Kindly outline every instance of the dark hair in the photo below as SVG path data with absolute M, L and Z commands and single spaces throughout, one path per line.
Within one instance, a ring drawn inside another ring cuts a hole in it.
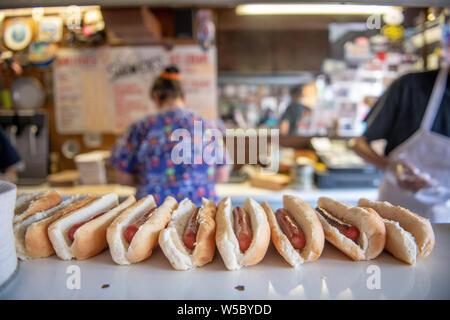
M 302 92 L 302 85 L 296 85 L 290 88 L 290 94 L 293 95 L 297 95 L 295 94 L 300 95 Z
M 179 79 L 179 70 L 175 65 L 171 65 L 166 67 L 162 73 L 155 80 L 151 89 L 151 95 L 156 94 L 161 103 L 162 102 L 168 99 L 182 98 L 184 97 L 184 93 L 182 89 L 180 80 Z

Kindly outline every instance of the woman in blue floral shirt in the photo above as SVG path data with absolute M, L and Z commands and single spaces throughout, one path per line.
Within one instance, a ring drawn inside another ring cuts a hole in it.
M 112 150 L 111 162 L 118 171 L 118 182 L 122 184 L 131 185 L 137 188 L 136 198 L 141 198 L 149 194 L 153 195 L 157 204 L 161 204 L 168 195 L 173 196 L 179 201 L 186 197 L 190 198 L 196 205 L 201 205 L 201 197 L 215 200 L 215 182 L 225 182 L 228 178 L 228 169 L 225 163 L 219 164 L 192 159 L 191 163 L 183 162 L 179 164 L 173 159 L 172 151 L 179 141 L 172 141 L 171 136 L 177 128 L 189 133 L 192 140 L 190 152 L 193 157 L 197 154 L 203 155 L 202 150 L 194 150 L 196 143 L 195 139 L 202 138 L 204 146 L 206 141 L 213 141 L 207 134 L 214 129 L 219 129 L 224 134 L 223 127 L 218 127 L 212 121 L 206 120 L 185 108 L 184 96 L 179 79 L 179 73 L 176 67 L 172 66 L 166 68 L 162 74 L 156 79 L 151 90 L 151 96 L 158 108 L 158 113 L 144 118 L 131 125 L 124 134 L 118 140 Z M 194 128 L 198 129 L 201 124 L 203 136 L 199 137 L 194 135 Z M 224 157 L 226 153 L 223 141 L 219 141 Z

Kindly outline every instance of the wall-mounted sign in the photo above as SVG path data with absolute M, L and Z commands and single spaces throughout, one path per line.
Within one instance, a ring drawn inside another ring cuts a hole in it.
M 19 18 L 15 19 L 6 26 L 4 33 L 4 43 L 9 49 L 17 51 L 26 48 L 31 41 L 32 37 L 32 30 L 27 20 Z
M 63 23 L 61 17 L 43 17 L 39 23 L 38 41 L 47 42 L 57 42 L 61 41 L 63 32 Z
M 156 110 L 149 93 L 153 81 L 167 64 L 175 64 L 180 68 L 182 85 L 185 92 L 187 107 L 209 119 L 217 119 L 217 98 L 216 94 L 217 78 L 216 52 L 214 48 L 205 52 L 197 45 L 182 45 L 174 47 L 170 52 L 161 46 L 125 47 L 106 47 L 94 49 L 59 49 L 53 68 L 56 116 L 56 124 L 58 133 L 65 134 L 73 134 L 89 132 L 120 133 L 130 124 Z

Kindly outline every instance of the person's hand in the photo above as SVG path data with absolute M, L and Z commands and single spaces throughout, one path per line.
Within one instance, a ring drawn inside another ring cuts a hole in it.
M 11 183 L 16 184 L 18 180 L 18 177 L 16 171 L 10 168 L 8 168 L 5 172 L 4 174 L 0 174 L 0 180 L 3 180 Z
M 412 165 L 408 163 L 403 161 L 398 161 L 400 162 L 395 162 L 390 165 L 390 169 L 394 172 L 398 185 L 402 188 L 413 192 L 417 192 L 423 188 L 427 188 L 432 186 L 432 182 L 429 176 L 420 172 L 417 168 Z

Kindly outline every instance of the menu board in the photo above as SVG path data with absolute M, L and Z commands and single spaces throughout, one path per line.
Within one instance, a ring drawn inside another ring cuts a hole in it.
M 153 102 L 150 98 L 150 91 L 152 83 L 166 65 L 175 63 L 180 69 L 182 86 L 185 92 L 187 108 L 209 119 L 217 119 L 217 97 L 216 93 L 217 73 L 216 50 L 212 48 L 206 52 L 196 45 L 179 45 L 168 51 L 162 46 L 122 47 L 104 47 L 93 49 L 58 49 L 56 60 L 54 64 L 54 80 L 56 127 L 59 134 L 76 134 L 88 132 L 105 133 L 121 133 L 133 122 L 149 114 L 157 111 Z

